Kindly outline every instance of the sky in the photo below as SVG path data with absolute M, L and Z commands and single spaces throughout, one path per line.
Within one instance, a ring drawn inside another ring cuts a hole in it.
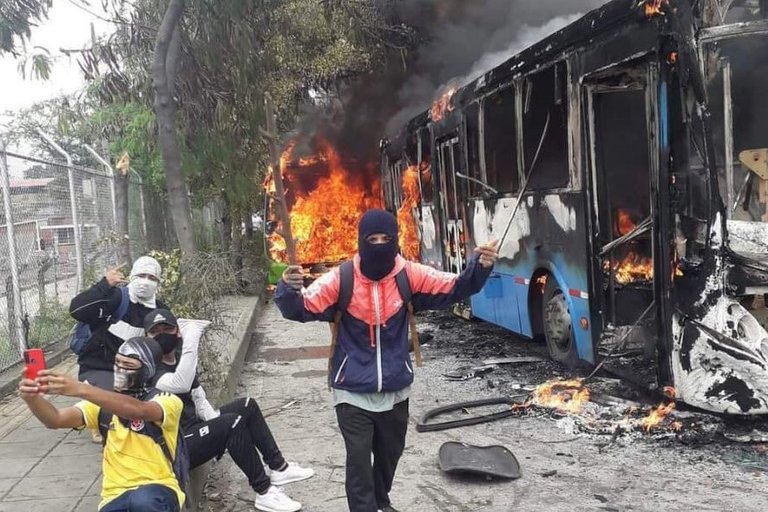
M 33 28 L 31 40 L 27 44 L 29 49 L 37 45 L 48 49 L 54 59 L 53 73 L 48 81 L 24 79 L 17 69 L 19 63 L 10 55 L 0 56 L 0 113 L 17 110 L 43 100 L 58 96 L 64 93 L 73 93 L 82 88 L 85 84 L 74 55 L 70 58 L 65 56 L 60 52 L 60 48 L 71 49 L 81 49 L 91 44 L 91 32 L 90 25 L 93 21 L 97 37 L 110 33 L 113 27 L 111 23 L 103 21 L 79 8 L 68 0 L 55 0 L 50 11 L 48 19 L 37 27 Z M 104 15 L 99 2 L 90 2 L 92 11 Z

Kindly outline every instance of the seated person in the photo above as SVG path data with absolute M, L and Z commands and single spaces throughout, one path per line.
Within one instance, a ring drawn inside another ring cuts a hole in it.
M 104 390 L 51 370 L 43 370 L 35 380 L 23 378 L 19 385 L 20 394 L 31 412 L 48 428 L 64 429 L 99 428 L 100 410 L 107 410 L 114 414 L 102 415 L 102 423 L 108 418 L 109 424 L 103 454 L 103 476 L 100 512 L 178 512 L 186 499 L 168 457 L 175 457 L 180 419 L 183 405 L 179 397 L 166 393 L 156 394 L 147 387 L 155 372 L 161 356 L 161 349 L 154 340 L 147 338 L 133 338 L 120 345 L 114 360 L 115 376 L 114 392 Z M 44 398 L 44 394 L 78 397 L 84 400 L 73 406 L 59 409 Z M 168 455 L 148 432 L 153 427 L 161 432 L 167 448 Z
M 116 268 L 110 269 L 100 281 L 72 299 L 70 306 L 70 314 L 75 320 L 88 324 L 92 334 L 78 358 L 79 370 L 79 379 L 101 388 L 109 390 L 113 389 L 113 364 L 118 347 L 125 341 L 134 337 L 144 336 L 143 321 L 148 312 L 158 307 L 166 307 L 155 297 L 160 282 L 161 270 L 160 264 L 153 257 L 143 256 L 136 260 L 132 268 L 128 285 L 129 305 L 121 319 L 114 317 L 124 297 L 118 286 L 126 282 L 122 273 Z
M 222 406 L 220 410 L 214 409 L 208 401 L 205 393 L 197 378 L 198 343 L 208 322 L 197 320 L 177 320 L 170 311 L 159 309 L 147 315 L 145 322 L 146 333 L 158 342 L 164 354 L 152 384 L 159 390 L 177 394 L 184 404 L 181 422 L 192 469 L 214 458 L 220 458 L 226 450 L 248 479 L 250 485 L 256 492 L 255 508 L 266 512 L 293 512 L 301 509 L 301 504 L 289 498 L 278 486 L 307 479 L 314 475 L 314 470 L 285 461 L 255 400 L 251 398 L 241 398 Z M 268 476 L 259 457 L 259 452 L 270 469 Z

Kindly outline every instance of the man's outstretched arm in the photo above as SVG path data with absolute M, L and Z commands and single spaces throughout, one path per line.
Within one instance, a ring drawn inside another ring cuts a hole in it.
M 284 273 L 282 279 L 278 282 L 274 297 L 274 301 L 286 319 L 302 322 L 317 321 L 333 321 L 339 296 L 340 276 L 338 266 L 316 280 L 307 288 L 303 288 L 303 274 L 300 266 L 290 266 Z
M 80 382 L 70 376 L 50 370 L 43 370 L 37 379 L 40 391 L 50 394 L 77 397 L 92 403 L 122 418 L 139 419 L 158 423 L 162 423 L 164 416 L 162 407 L 156 401 L 142 401 L 128 395 L 104 390 L 86 383 Z
M 19 385 L 19 392 L 21 397 L 25 402 L 32 413 L 42 424 L 51 429 L 70 428 L 79 428 L 85 425 L 85 422 L 82 411 L 76 407 L 57 408 L 41 395 L 40 385 L 35 381 L 26 378 L 22 378 Z

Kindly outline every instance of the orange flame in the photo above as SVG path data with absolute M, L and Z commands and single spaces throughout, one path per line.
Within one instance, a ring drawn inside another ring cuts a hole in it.
M 640 280 L 647 281 L 653 279 L 653 262 L 651 258 L 646 256 L 640 255 L 634 252 L 629 252 L 622 260 L 613 262 L 613 268 L 616 281 L 621 284 L 626 284 Z M 636 225 L 628 211 L 623 209 L 617 209 L 616 230 L 619 236 L 623 236 L 635 229 Z M 604 265 L 605 270 L 611 270 L 611 264 L 607 260 Z
M 431 121 L 437 122 L 443 119 L 446 115 L 454 110 L 453 98 L 457 90 L 457 87 L 451 87 L 437 99 L 433 103 L 430 112 Z
M 642 419 L 641 423 L 646 432 L 648 432 L 659 425 L 675 408 L 675 402 L 671 402 L 667 404 L 660 404 L 654 409 L 650 411 L 649 415 Z
M 413 211 L 418 205 L 419 199 L 419 172 L 416 165 L 411 165 L 402 173 L 402 188 L 404 196 L 402 203 L 397 212 L 398 227 L 399 233 L 399 243 L 402 254 L 405 258 L 414 261 L 419 261 L 420 251 L 420 244 L 417 229 L 416 222 Z
M 662 5 L 668 4 L 668 0 L 645 0 L 644 5 L 644 9 L 645 15 L 649 18 L 657 16 L 663 16 Z
M 614 261 L 613 265 L 614 275 L 617 282 L 621 284 L 626 284 L 637 281 L 648 281 L 653 279 L 653 265 L 652 261 L 649 257 L 643 256 L 633 252 L 629 252 L 621 261 Z M 610 268 L 610 262 L 605 262 L 606 269 Z
M 549 381 L 536 387 L 532 395 L 531 403 L 538 406 L 556 409 L 562 412 L 576 414 L 581 411 L 585 403 L 589 401 L 590 395 L 589 391 L 583 384 L 581 379 L 571 379 L 569 380 L 561 380 Z
M 617 209 L 617 230 L 619 235 L 622 236 L 627 234 L 631 232 L 636 227 L 636 223 L 632 219 L 630 214 L 627 210 L 621 209 Z
M 328 173 L 316 182 L 312 190 L 304 191 L 294 188 L 295 201 L 290 209 L 292 232 L 296 245 L 298 263 L 303 264 L 340 261 L 352 257 L 357 249 L 357 223 L 361 215 L 368 209 L 381 207 L 380 193 L 378 181 L 371 186 L 366 186 L 359 171 L 355 172 L 345 167 L 339 154 L 325 139 L 318 137 L 316 144 L 319 153 L 293 162 L 292 155 L 295 145 L 293 141 L 289 143 L 280 158 L 281 172 L 286 179 L 286 189 L 292 185 L 291 175 L 300 173 L 311 166 L 322 165 Z M 275 233 L 270 236 L 272 258 L 278 261 L 287 261 L 284 239 Z

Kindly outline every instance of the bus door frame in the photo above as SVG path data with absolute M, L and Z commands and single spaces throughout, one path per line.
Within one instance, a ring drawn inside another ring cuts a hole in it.
M 611 76 L 642 66 L 645 70 L 643 87 L 645 99 L 646 118 L 649 158 L 649 175 L 651 251 L 654 266 L 653 299 L 649 308 L 642 312 L 638 311 L 638 321 L 647 319 L 650 315 L 656 322 L 657 347 L 661 348 L 665 334 L 669 332 L 665 324 L 667 301 L 663 300 L 671 285 L 659 276 L 671 275 L 671 264 L 663 255 L 668 253 L 669 244 L 660 225 L 661 217 L 669 217 L 668 208 L 663 216 L 664 207 L 661 201 L 668 200 L 668 191 L 660 185 L 661 175 L 668 176 L 667 171 L 660 172 L 660 164 L 663 156 L 660 141 L 665 136 L 659 122 L 660 71 L 657 63 L 649 58 L 643 63 L 625 62 L 584 78 L 582 88 L 585 107 L 584 112 L 587 173 L 587 183 L 586 191 L 588 200 L 591 238 L 588 242 L 591 252 L 592 289 L 590 295 L 593 299 L 591 307 L 593 314 L 593 339 L 596 354 L 601 335 L 605 326 L 614 320 L 606 317 L 606 300 L 615 300 L 614 279 L 609 277 L 609 299 L 602 292 L 604 251 L 608 246 L 612 250 L 634 239 L 632 233 L 616 239 L 602 247 L 599 246 L 600 208 L 597 190 L 597 145 L 595 126 L 594 95 L 601 93 L 600 82 Z M 659 370 L 663 375 L 666 364 L 662 364 L 664 350 L 659 350 Z
M 449 272 L 460 273 L 465 264 L 465 258 L 461 251 L 465 249 L 465 231 L 463 209 L 464 202 L 459 197 L 460 190 L 457 186 L 455 172 L 461 168 L 462 154 L 460 143 L 460 138 L 458 134 L 453 134 L 435 141 L 435 149 L 437 156 L 441 217 L 445 235 L 443 252 L 444 256 L 445 270 Z M 450 216 L 451 209 L 449 203 L 451 197 L 455 219 Z M 453 194 L 449 194 L 451 190 Z

